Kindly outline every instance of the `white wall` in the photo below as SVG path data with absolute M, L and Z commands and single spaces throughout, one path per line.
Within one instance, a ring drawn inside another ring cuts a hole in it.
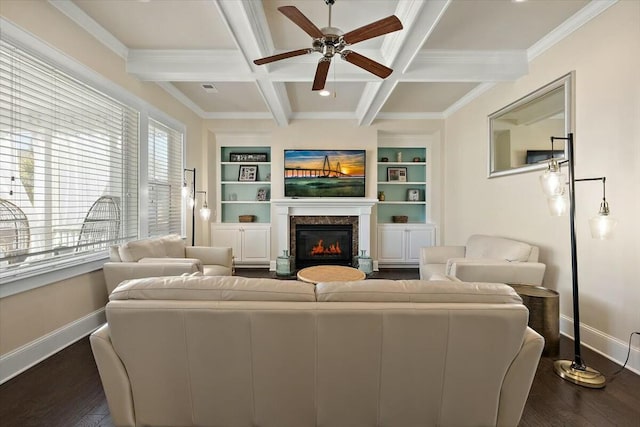
M 541 249 L 541 261 L 547 264 L 544 286 L 560 291 L 562 332 L 573 336 L 569 228 L 569 219 L 565 217 L 550 217 L 547 212 L 546 201 L 539 188 L 537 172 L 487 179 L 488 142 L 487 115 L 575 69 L 575 98 L 576 178 L 607 176 L 607 197 L 612 213 L 619 221 L 615 240 L 604 241 L 591 240 L 587 220 L 598 212 L 602 188 L 599 182 L 579 182 L 576 186 L 576 214 L 580 294 L 581 337 L 583 343 L 621 362 L 625 359 L 629 334 L 640 329 L 640 235 L 640 81 L 640 1 L 621 1 L 538 57 L 531 62 L 529 75 L 513 83 L 500 84 L 448 118 L 445 123 L 444 240 L 446 244 L 463 244 L 469 235 L 476 233 L 493 234 L 520 239 L 539 245 Z M 640 372 L 640 344 L 635 337 L 630 366 Z

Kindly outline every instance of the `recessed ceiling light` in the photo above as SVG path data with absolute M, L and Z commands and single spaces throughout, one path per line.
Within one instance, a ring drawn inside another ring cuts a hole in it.
M 325 97 L 329 96 L 332 93 L 328 90 L 324 89 L 318 92 L 319 95 Z

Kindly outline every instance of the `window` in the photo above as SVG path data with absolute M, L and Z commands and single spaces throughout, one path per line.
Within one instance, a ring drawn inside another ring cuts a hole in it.
M 128 101 L 133 97 L 127 94 L 125 103 L 111 97 L 32 55 L 3 37 L 0 46 L 0 282 L 29 276 L 104 258 L 109 245 L 143 236 L 182 232 L 182 202 L 180 196 L 182 166 L 183 132 L 149 118 L 148 141 L 139 141 L 141 116 L 140 110 L 153 110 L 143 101 L 132 102 L 138 107 L 132 107 Z M 139 210 L 141 194 L 149 194 L 148 221 L 141 225 Z M 148 170 L 139 171 L 139 149 L 148 143 Z M 138 175 L 148 176 L 148 188 L 139 188 Z
M 148 236 L 158 236 L 180 232 L 182 228 L 182 205 L 181 194 L 183 165 L 182 158 L 182 140 L 183 136 L 180 132 L 150 118 L 148 132 L 149 146 L 148 173 L 149 195 L 148 222 Z

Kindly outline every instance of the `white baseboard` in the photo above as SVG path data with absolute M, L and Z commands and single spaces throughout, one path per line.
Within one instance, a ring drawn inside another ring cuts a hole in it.
M 0 356 L 0 385 L 59 351 L 86 336 L 106 322 L 104 307 L 41 337 L 4 355 Z
M 581 344 L 609 359 L 623 366 L 629 347 L 629 342 L 619 340 L 587 325 L 582 324 L 580 330 Z M 636 346 L 634 349 L 633 343 L 639 343 L 636 336 L 632 341 L 631 349 L 626 368 L 640 376 L 640 349 Z M 574 335 L 574 328 L 573 319 L 564 315 L 560 315 L 560 332 L 565 335 L 573 339 Z M 587 359 L 585 363 L 590 367 L 600 371 L 606 376 L 607 372 L 603 372 L 596 366 L 592 366 Z

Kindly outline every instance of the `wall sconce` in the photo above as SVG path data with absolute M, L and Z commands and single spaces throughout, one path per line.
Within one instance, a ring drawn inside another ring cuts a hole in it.
M 210 219 L 212 212 L 207 203 L 207 192 L 205 191 L 197 191 L 197 193 L 204 193 L 204 200 L 202 208 L 200 208 L 200 215 L 202 219 L 202 220 L 207 221 Z
M 616 223 L 609 215 L 609 208 L 605 196 L 605 187 L 606 177 L 575 179 L 574 173 L 573 134 L 569 133 L 567 137 L 551 137 L 552 149 L 554 140 L 566 140 L 568 158 L 559 162 L 552 157 L 547 170 L 540 179 L 543 190 L 549 201 L 549 206 L 553 215 L 561 215 L 569 211 L 570 217 L 570 237 L 571 255 L 574 326 L 574 360 L 559 360 L 554 363 L 554 372 L 564 379 L 581 386 L 592 388 L 601 388 L 605 386 L 605 377 L 599 372 L 587 366 L 582 359 L 581 354 L 580 326 L 579 315 L 579 298 L 577 256 L 575 224 L 575 182 L 590 181 L 603 181 L 603 196 L 598 215 L 590 220 L 591 232 L 593 238 L 603 239 L 611 237 Z M 561 172 L 561 166 L 564 162 L 568 164 L 568 180 Z M 568 191 L 565 185 L 568 182 Z

